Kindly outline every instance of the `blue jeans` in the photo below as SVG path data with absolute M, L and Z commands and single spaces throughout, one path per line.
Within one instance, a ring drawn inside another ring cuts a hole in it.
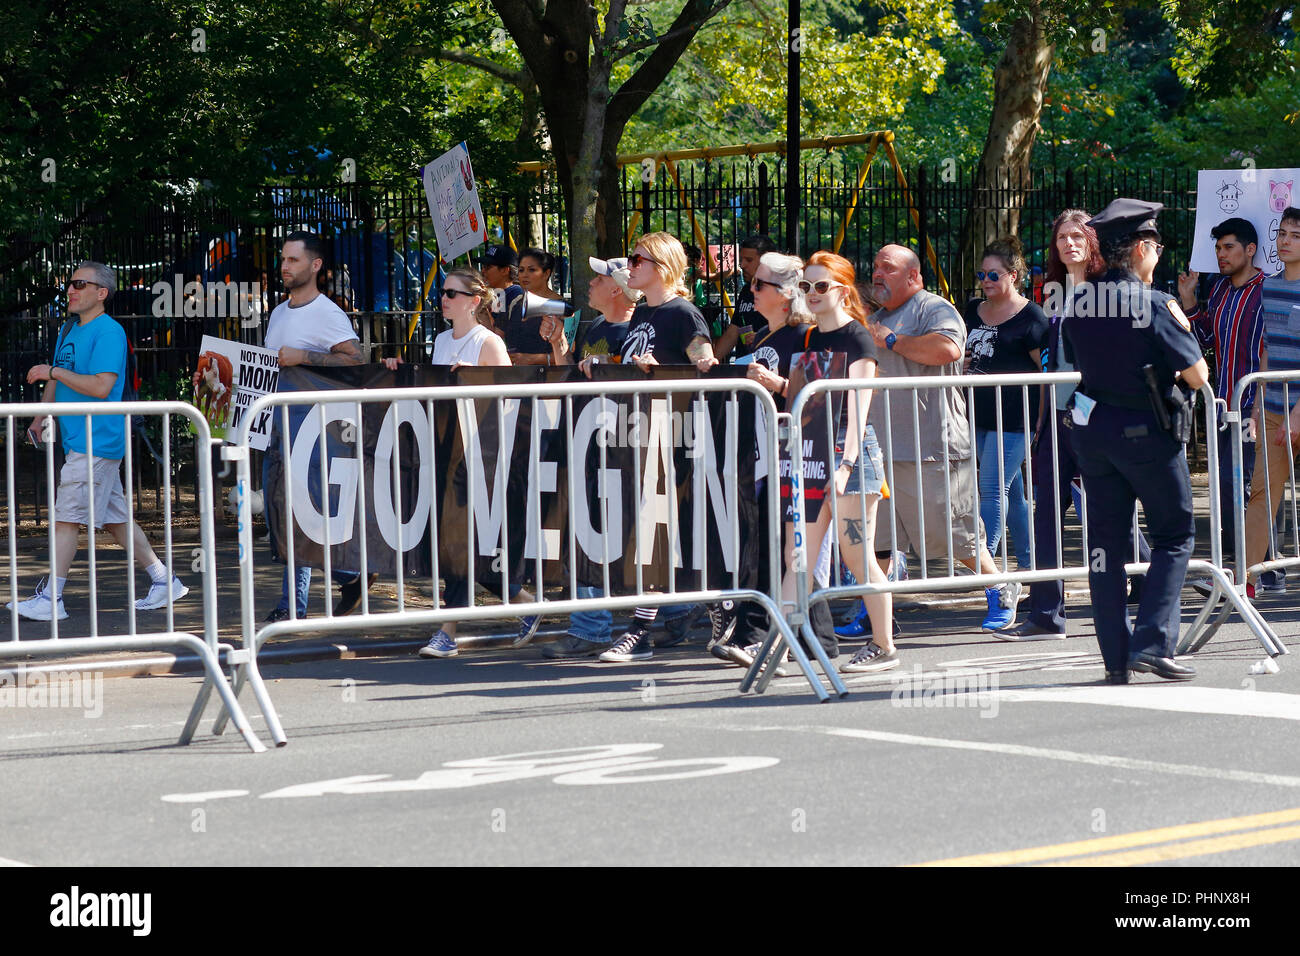
M 312 568 L 299 563 L 295 565 L 295 604 L 296 616 L 300 618 L 307 616 L 310 583 L 312 575 Z M 276 610 L 289 610 L 289 576 L 287 562 L 282 575 L 282 588 L 279 601 L 276 606 Z M 334 569 L 332 575 L 335 583 L 344 584 L 353 581 L 359 576 L 358 572 Z M 264 458 L 262 475 L 264 493 L 268 488 L 268 466 Z M 276 530 L 268 525 L 273 536 Z
M 312 568 L 299 565 L 295 567 L 295 596 L 296 616 L 300 618 L 307 616 L 310 583 L 312 575 Z M 277 610 L 287 610 L 289 606 L 289 577 L 287 564 L 282 575 L 282 589 L 280 599 L 276 606 Z M 356 580 L 358 573 L 338 570 L 333 570 L 332 577 L 334 583 L 345 584 Z
M 569 633 L 576 637 L 595 643 L 611 643 L 612 613 L 606 609 L 602 611 L 576 612 L 571 615 Z M 577 595 L 581 600 L 604 596 L 603 587 L 597 587 L 578 585 Z
M 1002 483 L 999 479 L 997 431 L 977 428 L 978 483 L 980 516 L 984 525 L 989 553 L 996 555 L 1004 529 L 1004 506 L 1007 514 L 1006 524 L 1010 526 L 1017 560 L 1021 566 L 1028 568 L 1031 564 L 1028 533 L 1029 517 L 1023 482 L 1020 476 L 1025 454 L 1025 437 L 1022 431 L 1004 432 L 1002 442 Z

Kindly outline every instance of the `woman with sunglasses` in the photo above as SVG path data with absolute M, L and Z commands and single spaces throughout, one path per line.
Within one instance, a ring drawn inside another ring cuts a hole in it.
M 436 336 L 431 364 L 452 366 L 507 367 L 511 365 L 504 342 L 493 330 L 491 313 L 492 289 L 480 273 L 472 269 L 456 269 L 447 274 L 443 284 L 441 304 L 443 316 L 451 320 L 451 327 Z M 457 655 L 457 621 L 448 621 L 418 653 L 423 657 L 452 657 Z M 444 605 L 450 607 L 469 607 L 473 596 L 469 593 L 467 580 L 445 573 Z M 533 638 L 540 623 L 539 616 L 527 616 L 521 619 L 514 646 L 521 646 Z M 511 590 L 511 599 L 532 603 L 534 596 L 516 584 Z M 402 361 L 399 357 L 385 359 L 385 366 L 394 371 Z
M 629 272 L 628 285 L 644 294 L 644 301 L 634 310 L 622 353 L 622 365 L 634 363 L 645 372 L 656 365 L 694 365 L 702 372 L 716 365 L 709 330 L 701 313 L 689 299 L 690 293 L 685 284 L 687 257 L 683 246 L 674 236 L 660 232 L 643 235 L 638 241 L 628 261 Z M 634 622 L 622 638 L 598 658 L 607 662 L 625 662 L 649 659 L 653 654 L 648 630 L 658 617 L 658 608 L 639 608 L 635 610 Z M 590 364 L 583 363 L 584 372 L 590 377 Z
M 868 559 L 874 553 L 875 517 L 884 489 L 884 461 L 873 427 L 867 423 L 872 392 L 865 388 L 844 391 L 835 427 L 834 470 L 821 498 L 809 496 L 805 499 L 806 535 L 804 545 L 806 556 L 818 556 L 827 533 L 838 535 L 842 559 L 857 580 L 883 584 L 887 579 L 876 561 Z M 817 324 L 808 339 L 807 351 L 844 353 L 846 375 L 849 380 L 870 380 L 875 376 L 879 350 L 866 326 L 866 311 L 858 293 L 854 268 L 846 258 L 822 250 L 810 258 L 798 285 Z M 892 634 L 892 595 L 880 592 L 864 598 L 872 625 L 873 638 L 840 669 L 847 673 L 884 671 L 899 666 Z M 786 570 L 782 585 L 783 602 L 794 602 L 797 583 L 794 571 L 794 525 L 787 521 L 785 545 Z M 825 498 L 833 495 L 839 527 L 831 528 L 832 510 Z
M 771 392 L 778 411 L 785 411 L 791 361 L 795 354 L 803 351 L 814 328 L 813 319 L 798 283 L 803 277 L 803 261 L 798 257 L 770 252 L 762 254 L 749 285 L 755 310 L 767 324 L 763 331 L 754 337 L 748 348 L 746 376 Z M 718 659 L 747 666 L 753 658 L 747 647 L 765 636 L 768 628 L 767 614 L 759 605 L 747 602 L 735 607 L 724 601 L 714 617 L 715 626 L 708 650 Z M 757 540 L 765 541 L 769 535 L 767 507 L 760 507 Z
M 983 251 L 981 269 L 975 273 L 984 297 L 970 302 L 964 315 L 968 330 L 966 371 L 970 374 L 1035 374 L 1041 371 L 1040 355 L 1047 341 L 1048 321 L 1041 308 L 1019 292 L 1027 273 L 1020 242 L 1012 237 L 990 242 Z M 1033 566 L 1029 543 L 1029 516 L 1021 471 L 1026 455 L 1026 426 L 1022 388 L 1018 385 L 999 388 L 973 388 L 979 500 L 979 508 L 990 554 L 996 554 L 1006 523 L 1020 569 Z M 1038 418 L 1039 388 L 1028 389 L 1030 422 Z M 1001 400 L 1001 431 L 999 435 L 998 392 Z

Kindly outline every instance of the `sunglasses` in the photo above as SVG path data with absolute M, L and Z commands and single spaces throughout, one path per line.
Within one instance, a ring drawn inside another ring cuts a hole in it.
M 101 284 L 89 280 L 81 279 L 71 279 L 65 284 L 69 287 L 79 290 L 84 289 L 87 285 L 91 285 L 103 288 Z
M 983 271 L 978 271 L 974 274 L 977 281 L 983 281 L 986 279 L 991 282 L 996 282 L 1005 275 L 1011 275 L 1011 273 L 1000 273 L 996 271 L 985 272 Z
M 443 296 L 450 299 L 454 299 L 459 296 L 473 297 L 476 293 L 449 288 L 445 288 L 441 291 Z
M 1158 259 L 1163 253 L 1165 246 L 1162 244 L 1153 240 L 1145 240 L 1146 242 L 1150 242 L 1155 248 Z
M 816 294 L 823 295 L 833 288 L 844 288 L 843 284 L 827 280 L 822 280 L 815 282 L 811 282 L 807 280 L 800 280 L 797 285 L 798 289 L 804 293 L 816 292 Z
M 780 283 L 774 282 L 770 280 L 766 280 L 755 277 L 751 284 L 755 291 L 760 291 L 764 288 L 771 288 L 779 291 L 781 287 Z
M 628 260 L 630 267 L 635 268 L 639 266 L 644 262 L 649 262 L 656 265 L 660 264 L 657 260 L 639 253 L 634 253 Z

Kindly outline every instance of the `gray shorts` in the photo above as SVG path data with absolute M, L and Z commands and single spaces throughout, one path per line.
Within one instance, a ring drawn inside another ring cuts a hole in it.
M 61 471 L 55 501 L 54 516 L 56 521 L 89 525 L 91 480 L 93 482 L 94 528 L 100 528 L 107 524 L 127 523 L 129 516 L 120 476 L 121 459 L 95 458 L 89 460 L 94 465 L 88 470 L 88 459 L 84 453 L 69 452 Z

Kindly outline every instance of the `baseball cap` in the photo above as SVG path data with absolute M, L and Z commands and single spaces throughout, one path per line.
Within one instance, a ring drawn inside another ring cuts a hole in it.
M 503 267 L 518 266 L 518 256 L 510 247 L 501 245 L 492 245 L 485 248 L 483 255 L 475 261 L 481 265 L 491 265 Z
M 611 277 L 629 299 L 634 302 L 638 300 L 642 294 L 639 290 L 630 288 L 628 282 L 630 275 L 629 260 L 625 258 L 615 258 L 608 260 L 603 260 L 593 257 L 589 257 L 589 264 L 594 273 Z

